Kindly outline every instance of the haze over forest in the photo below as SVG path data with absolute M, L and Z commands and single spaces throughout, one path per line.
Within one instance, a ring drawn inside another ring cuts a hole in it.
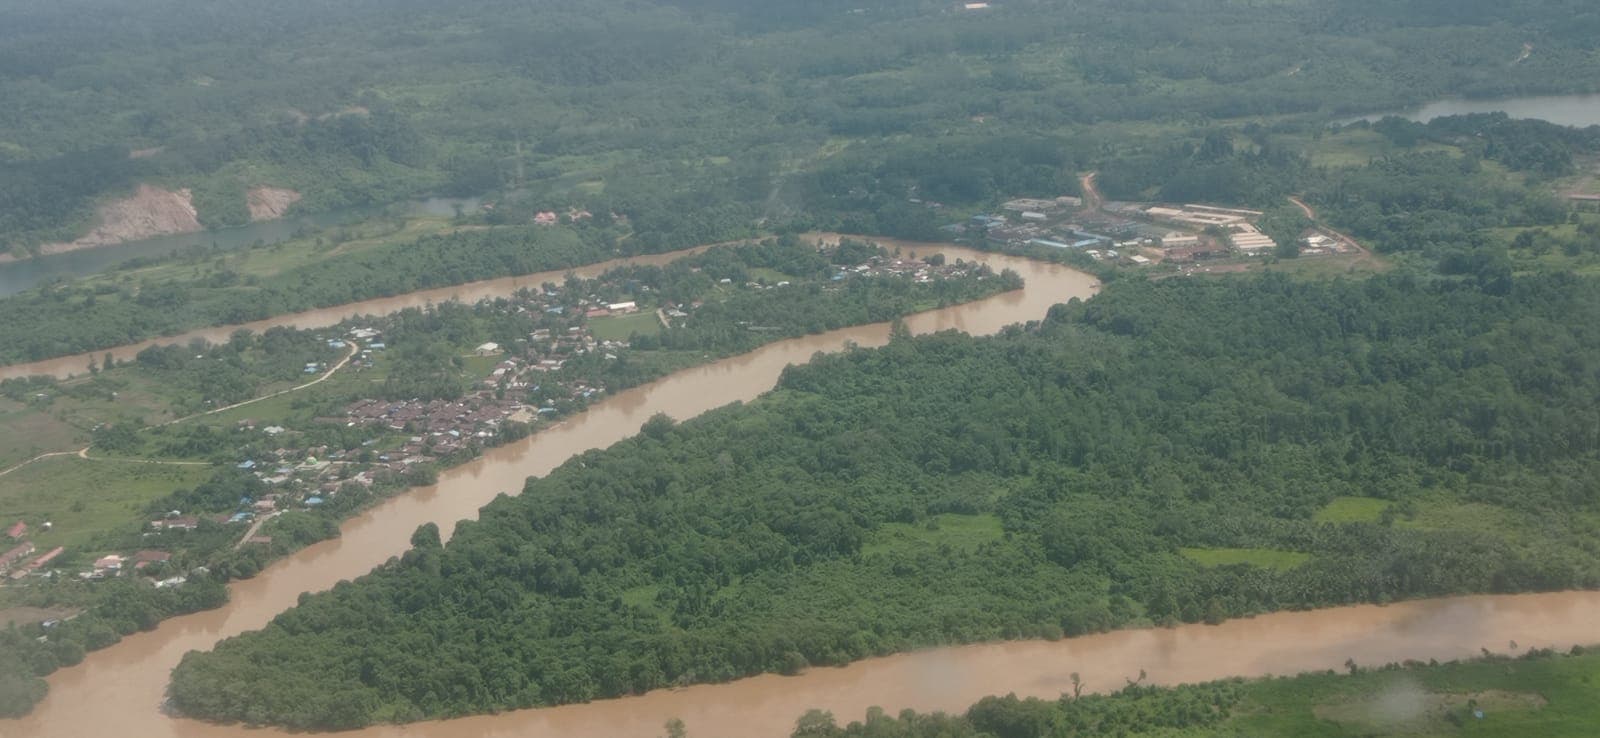
M 0 2 L 0 533 L 0 734 L 181 734 L 191 717 L 212 730 L 460 729 L 451 719 L 491 715 L 509 731 L 550 730 L 548 707 L 651 695 L 645 729 L 676 735 L 874 736 L 1577 735 L 1600 719 L 1589 603 L 1600 582 L 1600 72 L 1600 7 L 1587 0 L 851 0 L 118 1 Z M 1209 657 L 1174 646 L 1159 668 L 1070 650 L 1288 611 L 1348 625 L 1401 600 L 1458 626 L 1384 647 L 1392 667 L 1332 655 L 1370 652 L 1360 637 L 1313 631 L 1291 651 L 1217 630 L 1251 665 L 1197 670 Z M 1070 647 L 1060 674 L 1018 688 L 1002 667 L 951 692 L 893 689 L 864 717 L 851 671 L 927 649 L 959 665 L 995 642 L 1014 641 L 1019 667 Z M 734 717 L 772 673 L 795 714 Z M 625 729 L 599 719 L 562 725 L 575 736 Z M 1266 681 L 1279 662 L 1318 673 Z M 111 678 L 140 687 L 107 698 Z

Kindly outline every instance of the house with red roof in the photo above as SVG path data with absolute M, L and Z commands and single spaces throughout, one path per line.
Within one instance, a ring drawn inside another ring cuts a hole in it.
M 26 535 L 28 528 L 25 522 L 19 520 L 7 530 L 7 534 L 11 539 L 20 540 Z

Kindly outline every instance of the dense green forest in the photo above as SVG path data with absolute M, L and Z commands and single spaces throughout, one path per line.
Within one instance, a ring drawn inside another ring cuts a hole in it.
M 1012 697 L 987 697 L 959 716 L 905 712 L 896 717 L 874 709 L 862 720 L 840 727 L 832 714 L 814 710 L 797 720 L 794 738 L 1085 738 L 1103 736 L 1182 738 L 1220 738 L 1224 736 L 1283 736 L 1337 738 L 1413 735 L 1532 735 L 1579 738 L 1590 735 L 1598 718 L 1595 678 L 1600 677 L 1600 656 L 1579 647 L 1564 655 L 1536 649 L 1516 658 L 1490 656 L 1470 662 L 1389 664 L 1375 670 L 1353 665 L 1349 675 L 1326 673 L 1247 681 L 1235 680 L 1167 688 L 1131 684 L 1109 695 L 1064 696 L 1056 701 Z
M 248 187 L 273 186 L 300 190 L 304 210 L 383 203 L 422 193 L 473 194 L 516 188 L 549 207 L 572 202 L 628 214 L 649 238 L 798 219 L 870 220 L 879 234 L 905 230 L 918 213 L 902 208 L 829 208 L 850 192 L 825 185 L 886 168 L 916 175 L 927 192 L 962 202 L 996 191 L 1052 186 L 1054 159 L 924 157 L 1001 140 L 1075 140 L 1089 156 L 1142 148 L 1223 120 L 1324 120 L 1342 114 L 1403 107 L 1438 97 L 1594 90 L 1600 13 L 1583 0 L 1342 1 L 1159 0 L 1148 2 L 1012 0 L 975 13 L 943 0 L 890 0 L 865 6 L 840 0 L 778 5 L 737 0 L 680 0 L 517 3 L 481 0 L 443 6 L 411 0 L 282 3 L 80 0 L 46 4 L 7 0 L 0 4 L 0 99 L 0 242 L 18 251 L 81 234 L 92 221 L 94 204 L 145 182 L 192 189 L 203 224 L 241 224 Z M 887 204 L 905 199 L 897 178 L 855 194 Z
M 1595 472 L 1597 389 L 1593 352 L 1600 288 L 1578 277 L 1550 274 L 1491 282 L 1394 276 L 1307 284 L 1275 276 L 1235 280 L 1119 280 L 1091 302 L 1058 307 L 1045 322 L 984 340 L 944 333 L 791 367 L 772 396 L 680 424 L 656 417 L 639 436 L 608 450 L 587 452 L 460 525 L 447 547 L 430 525 L 416 532 L 410 552 L 354 583 L 308 598 L 265 628 L 184 658 L 169 692 L 179 710 L 211 719 L 326 729 L 585 700 L 668 686 L 837 663 L 924 645 L 1080 634 L 1128 625 L 1212 621 L 1270 610 L 1462 593 L 1560 589 L 1600 585 Z

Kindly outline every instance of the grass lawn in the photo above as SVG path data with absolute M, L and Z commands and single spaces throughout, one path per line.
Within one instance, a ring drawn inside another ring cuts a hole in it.
M 602 340 L 627 341 L 634 334 L 651 334 L 660 332 L 661 325 L 653 310 L 647 310 L 631 315 L 617 316 L 595 319 L 588 324 L 595 338 Z
M 1002 539 L 1003 533 L 1000 518 L 992 515 L 974 515 L 941 514 L 921 523 L 888 523 L 878 529 L 863 547 L 863 554 L 887 553 L 893 551 L 914 551 L 948 545 L 955 549 L 972 550 L 981 544 Z
M 1312 558 L 1309 554 L 1269 549 L 1251 548 L 1183 548 L 1179 551 L 1184 557 L 1208 567 L 1242 564 L 1277 570 L 1288 570 L 1300 565 Z
M 1392 503 L 1387 500 L 1363 497 L 1337 497 L 1314 516 L 1315 522 L 1331 523 L 1377 522 L 1382 514 Z
M 476 380 L 480 380 L 489 376 L 497 365 L 506 358 L 506 354 L 502 352 L 487 356 L 470 355 L 462 358 L 463 372 L 466 376 Z
M 32 538 L 42 551 L 57 546 L 84 547 L 99 533 L 139 524 L 144 508 L 153 500 L 180 488 L 192 487 L 210 476 L 212 469 L 206 466 L 182 466 L 83 460 L 72 456 L 43 460 L 0 478 L 0 519 L 9 523 L 19 519 L 27 521 L 35 532 Z M 41 532 L 38 525 L 45 521 L 53 522 L 53 531 Z

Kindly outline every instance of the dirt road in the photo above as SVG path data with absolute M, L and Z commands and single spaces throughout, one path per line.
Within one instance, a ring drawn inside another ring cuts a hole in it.
M 1084 201 L 1084 211 L 1089 212 L 1095 212 L 1102 208 L 1104 200 L 1096 185 L 1096 180 L 1099 172 L 1088 172 L 1079 179 Z
M 87 451 L 87 447 L 76 451 L 70 451 L 52 452 L 39 455 L 0 471 L 0 478 L 9 474 L 34 463 L 48 458 L 64 456 L 77 455 L 84 458 Z
M 234 545 L 234 550 L 238 550 L 248 543 L 250 539 L 254 537 L 264 525 L 267 522 L 281 513 L 274 512 L 267 515 L 261 516 L 256 519 L 249 528 Z
M 1346 247 L 1355 250 L 1360 256 L 1360 260 L 1370 259 L 1374 256 L 1369 250 L 1352 237 L 1325 225 L 1319 220 L 1317 211 L 1302 199 L 1296 196 L 1288 196 L 1288 200 L 1299 208 L 1316 230 L 1336 240 Z
M 1289 195 L 1288 199 L 1302 211 L 1306 218 L 1314 222 L 1317 220 L 1317 211 L 1298 197 Z
M 353 341 L 348 341 L 349 350 L 344 358 L 315 380 L 287 389 L 245 401 L 172 420 L 161 425 L 170 425 L 196 418 L 223 412 L 266 400 L 278 397 L 314 386 L 328 380 L 339 370 L 348 364 L 359 353 L 359 345 Z

